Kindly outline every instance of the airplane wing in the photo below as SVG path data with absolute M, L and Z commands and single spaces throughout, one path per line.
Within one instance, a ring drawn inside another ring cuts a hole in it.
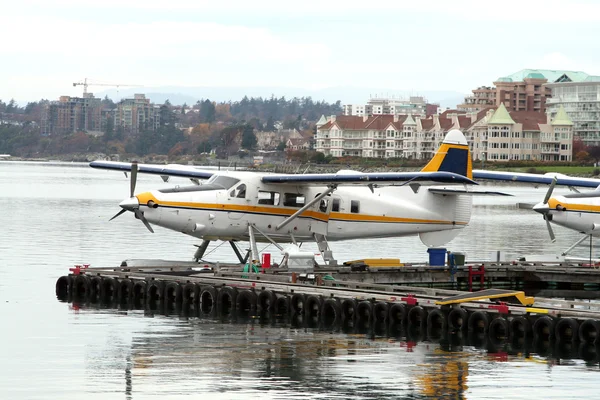
M 503 172 L 484 170 L 473 170 L 473 179 L 480 179 L 519 182 L 541 184 L 551 184 L 556 177 L 556 185 L 585 187 L 592 188 L 597 188 L 600 184 L 600 179 L 572 177 L 566 175 L 555 173 L 538 174 L 511 172 Z
M 263 176 L 261 180 L 265 183 L 292 184 L 355 184 L 359 185 L 380 184 L 392 185 L 399 182 L 407 183 L 412 182 L 451 183 L 460 184 L 471 184 L 478 185 L 474 181 L 462 175 L 450 172 L 436 171 L 438 172 L 398 172 L 364 173 L 359 172 L 347 173 L 302 174 L 275 174 Z
M 173 176 L 194 179 L 209 179 L 216 171 L 210 171 L 194 168 L 196 167 L 175 164 L 165 165 L 143 164 L 138 164 L 138 172 L 159 175 L 163 177 Z M 107 161 L 94 161 L 89 164 L 92 168 L 115 170 L 126 172 L 131 171 L 132 163 Z

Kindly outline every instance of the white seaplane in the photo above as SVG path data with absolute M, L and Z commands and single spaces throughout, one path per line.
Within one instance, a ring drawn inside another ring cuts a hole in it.
M 274 243 L 280 250 L 278 243 L 316 242 L 326 264 L 336 265 L 328 242 L 360 238 L 376 238 L 418 235 L 424 244 L 431 247 L 441 246 L 453 239 L 470 221 L 473 194 L 501 194 L 496 192 L 478 192 L 473 190 L 471 158 L 465 137 L 458 129 L 448 133 L 431 161 L 419 172 L 395 172 L 365 173 L 354 171 L 319 174 L 284 174 L 243 171 L 226 171 L 204 170 L 184 165 L 156 165 L 103 161 L 93 161 L 90 167 L 131 172 L 130 197 L 119 203 L 122 209 L 112 219 L 129 210 L 153 233 L 153 225 L 177 231 L 203 240 L 193 258 L 201 260 L 210 241 L 216 240 L 229 241 L 241 263 L 246 262 L 249 256 L 258 261 L 257 241 Z M 195 183 L 189 186 L 164 189 L 135 194 L 137 172 L 160 175 L 166 180 L 170 176 L 189 178 Z M 244 259 L 236 247 L 234 241 L 250 241 L 250 252 Z
M 555 242 L 555 236 L 551 224 L 555 224 L 574 230 L 583 234 L 582 238 L 575 243 L 560 255 L 564 256 L 585 240 L 600 236 L 600 179 L 571 177 L 563 174 L 554 173 L 538 174 L 488 171 L 484 170 L 473 170 L 473 178 L 501 181 L 519 182 L 537 184 L 548 184 L 549 188 L 543 200 L 533 206 L 533 210 L 543 215 L 551 241 Z M 553 191 L 556 185 L 567 186 L 576 193 L 553 196 Z M 581 193 L 575 187 L 593 188 L 595 190 Z

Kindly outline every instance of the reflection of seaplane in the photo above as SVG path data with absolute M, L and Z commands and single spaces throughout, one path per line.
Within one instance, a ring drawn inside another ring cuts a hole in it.
M 475 192 L 471 190 L 471 160 L 465 136 L 459 130 L 451 130 L 433 158 L 420 172 L 402 172 L 364 173 L 344 170 L 334 174 L 274 174 L 243 171 L 209 171 L 181 165 L 154 165 L 100 161 L 91 162 L 90 167 L 131 172 L 130 197 L 119 205 L 123 208 L 114 218 L 127 211 L 131 211 L 153 232 L 151 224 L 181 232 L 204 240 L 195 255 L 196 260 L 202 257 L 211 240 L 229 240 L 241 262 L 245 262 L 232 241 L 250 241 L 252 260 L 258 260 L 256 241 L 268 241 L 276 245 L 280 242 L 316 241 L 326 263 L 335 264 L 328 242 L 347 239 L 392 237 L 418 234 L 426 246 L 440 246 L 453 239 L 471 220 L 471 194 L 493 194 L 488 192 Z M 189 178 L 195 185 L 151 191 L 134 195 L 137 172 L 161 175 L 165 180 L 170 176 Z
M 585 235 L 562 254 L 564 256 L 587 238 L 591 240 L 593 236 L 600 236 L 600 179 L 572 177 L 554 173 L 548 173 L 544 175 L 527 173 L 497 172 L 493 171 L 473 170 L 473 178 L 484 179 L 550 185 L 543 201 L 533 206 L 533 210 L 542 214 L 546 223 L 550 238 L 554 243 L 555 237 L 551 223 L 571 229 Z M 553 191 L 556 185 L 568 186 L 577 193 L 553 196 Z M 573 188 L 580 187 L 594 188 L 595 190 L 581 193 Z

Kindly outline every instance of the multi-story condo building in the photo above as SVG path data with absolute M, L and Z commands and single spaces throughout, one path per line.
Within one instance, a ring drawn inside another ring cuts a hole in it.
M 439 108 L 439 104 L 434 104 L 428 103 L 422 96 L 412 96 L 407 100 L 392 98 L 372 98 L 365 104 L 351 104 L 343 106 L 344 111 L 344 115 L 364 116 L 383 115 L 406 115 L 425 116 L 435 114 Z
M 389 158 L 430 159 L 441 143 L 447 132 L 452 129 L 459 129 L 464 133 L 471 150 L 473 159 L 478 160 L 506 161 L 513 160 L 568 161 L 572 160 L 573 123 L 562 107 L 552 119 L 542 112 L 526 111 L 509 111 L 502 105 L 466 115 L 454 112 L 448 112 L 426 118 L 414 118 L 410 115 L 352 116 L 332 116 L 328 118 L 322 117 L 317 124 L 316 150 L 335 157 L 350 156 Z
M 513 74 L 498 78 L 494 83 L 495 87 L 480 87 L 472 91 L 474 95 L 466 97 L 464 103 L 458 106 L 459 109 L 469 111 L 477 111 L 502 104 L 510 111 L 528 111 L 545 112 L 547 99 L 551 97 L 551 91 L 547 84 L 557 82 L 580 82 L 585 80 L 589 75 L 583 72 L 575 71 L 530 69 L 524 69 Z
M 530 111 L 508 111 L 502 103 L 496 110 L 490 109 L 482 119 L 486 119 L 473 134 L 474 150 L 473 159 L 496 161 L 523 160 L 550 161 L 572 161 L 573 123 L 562 107 L 552 120 L 545 113 Z M 486 129 L 480 129 L 485 125 Z
M 106 119 L 102 119 L 103 113 L 103 108 L 101 99 L 94 97 L 92 93 L 87 93 L 82 97 L 61 96 L 58 101 L 49 102 L 43 109 L 41 121 L 41 134 L 46 135 L 65 134 L 78 132 L 95 133 L 101 133 L 105 127 Z
M 573 134 L 582 140 L 583 144 L 587 146 L 596 146 L 600 145 L 600 76 L 588 76 L 583 82 L 565 82 L 546 84 L 550 89 L 552 94 L 551 98 L 547 100 L 547 112 L 553 119 L 561 108 L 564 108 L 569 117 L 573 122 Z
M 135 94 L 133 99 L 124 99 L 119 102 L 115 113 L 115 127 L 120 127 L 125 132 L 131 134 L 137 134 L 145 130 L 156 130 L 160 124 L 160 108 L 151 103 L 149 99 L 145 98 L 145 94 Z

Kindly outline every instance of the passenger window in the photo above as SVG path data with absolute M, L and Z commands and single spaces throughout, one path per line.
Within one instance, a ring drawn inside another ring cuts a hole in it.
M 356 200 L 351 200 L 351 213 L 359 213 L 360 211 L 360 201 Z
M 283 205 L 285 206 L 294 207 L 300 207 L 304 206 L 305 202 L 305 198 L 304 195 L 296 193 L 284 193 L 284 201 Z
M 338 198 L 334 198 L 333 200 L 332 207 L 332 211 L 335 212 L 339 212 L 340 208 L 340 199 Z
M 258 204 L 273 205 L 278 205 L 279 203 L 280 194 L 277 192 L 265 191 L 259 190 L 258 193 Z
M 244 184 L 240 184 L 236 189 L 236 198 L 245 198 L 246 196 L 246 185 Z

